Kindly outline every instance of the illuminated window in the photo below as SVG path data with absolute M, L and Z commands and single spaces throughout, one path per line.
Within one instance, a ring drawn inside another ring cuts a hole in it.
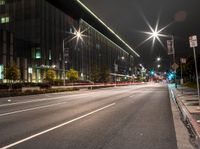
M 41 52 L 40 48 L 36 48 L 35 55 L 35 59 L 41 59 Z
M 1 24 L 9 23 L 10 22 L 10 18 L 8 17 L 2 17 L 1 20 Z
M 10 18 L 9 17 L 5 17 L 5 19 L 6 23 L 10 22 Z
M 100 44 L 96 44 L 96 49 L 100 49 Z
M 1 23 L 5 23 L 5 17 L 2 17 L 1 19 Z
M 32 59 L 41 59 L 41 49 L 39 48 L 32 48 Z
M 68 32 L 73 33 L 73 28 L 70 27 L 70 31 Z
M 0 0 L 0 5 L 5 5 L 5 0 Z
M 51 50 L 49 50 L 49 60 L 51 60 L 52 59 Z

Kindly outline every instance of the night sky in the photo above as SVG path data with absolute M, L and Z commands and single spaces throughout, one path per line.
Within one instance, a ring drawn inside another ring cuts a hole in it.
M 159 18 L 159 30 L 169 24 L 172 24 L 160 33 L 169 35 L 173 34 L 175 38 L 175 47 L 176 51 L 177 63 L 179 63 L 179 58 L 184 57 L 188 55 L 192 55 L 192 49 L 190 49 L 189 44 L 188 37 L 193 34 L 197 35 L 200 40 L 200 0 L 81 0 L 87 6 L 108 25 L 126 41 L 130 45 L 142 56 L 138 61 L 138 63 L 143 63 L 145 67 L 150 68 L 155 67 L 156 63 L 155 60 L 158 55 L 163 58 L 162 64 L 162 68 L 165 69 L 169 64 L 169 58 L 170 58 L 167 54 L 167 50 L 161 46 L 161 45 L 157 40 L 152 48 L 152 39 L 142 45 L 139 44 L 150 36 L 141 32 L 144 31 L 151 32 L 146 22 L 145 17 L 154 29 Z M 161 36 L 161 40 L 166 47 L 166 40 L 170 38 L 162 37 Z M 197 52 L 200 52 L 200 48 L 197 48 Z

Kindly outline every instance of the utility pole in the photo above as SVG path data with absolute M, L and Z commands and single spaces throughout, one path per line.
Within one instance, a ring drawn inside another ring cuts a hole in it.
M 63 69 L 63 86 L 67 85 L 66 84 L 65 79 L 65 38 L 63 41 L 63 59 L 62 63 L 63 67 L 62 65 Z
M 194 58 L 195 64 L 196 76 L 197 86 L 197 90 L 199 101 L 199 106 L 200 104 L 200 98 L 199 85 L 199 81 L 198 72 L 197 65 L 196 54 L 195 47 L 193 47 Z
M 173 61 L 174 65 L 176 65 L 176 61 L 175 52 L 175 47 L 174 40 L 174 36 L 172 34 L 172 43 L 173 57 Z M 177 81 L 176 72 L 176 68 L 174 69 L 175 75 L 175 88 L 177 88 Z

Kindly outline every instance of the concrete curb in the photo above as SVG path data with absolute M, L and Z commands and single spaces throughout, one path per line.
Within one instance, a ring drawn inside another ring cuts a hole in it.
M 188 110 L 185 106 L 183 102 L 179 99 L 179 95 L 178 95 L 177 91 L 173 91 L 172 89 L 169 89 L 170 93 L 171 94 L 173 99 L 177 105 L 178 108 L 182 117 L 183 122 L 187 125 L 187 129 L 188 127 L 192 133 L 195 137 L 195 141 L 194 139 L 195 142 L 194 142 L 197 148 L 200 149 L 200 129 L 198 124 L 194 118 L 192 116 Z
M 185 125 L 181 119 L 180 118 L 180 112 L 175 102 L 171 100 L 170 99 L 171 105 L 172 114 L 173 116 L 174 126 L 176 134 L 177 148 L 180 149 L 195 149 L 195 148 L 192 144 L 190 135 L 189 134 L 188 130 L 185 126 Z

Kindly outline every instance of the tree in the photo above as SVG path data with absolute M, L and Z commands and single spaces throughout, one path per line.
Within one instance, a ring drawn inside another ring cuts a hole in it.
M 90 80 L 96 83 L 100 81 L 100 70 L 98 66 L 96 65 L 94 65 L 91 70 Z
M 102 66 L 100 70 L 100 82 L 105 83 L 109 82 L 110 78 L 110 72 L 107 66 Z
M 46 77 L 45 80 L 49 82 L 53 82 L 55 80 L 56 76 L 56 71 L 53 69 L 48 69 L 46 73 Z
M 194 82 L 196 81 L 195 66 L 194 59 L 193 55 L 191 55 L 187 57 L 187 59 L 186 64 L 182 64 L 183 77 L 185 81 Z M 199 72 L 197 73 L 200 73 L 200 55 L 197 55 L 197 60 L 198 70 Z M 179 66 L 179 69 L 177 71 L 177 75 L 180 76 L 181 72 L 181 68 Z
M 69 70 L 66 74 L 67 78 L 72 82 L 73 82 L 79 79 L 78 71 L 77 71 L 72 68 L 72 69 Z
M 20 78 L 20 71 L 16 65 L 15 64 L 11 66 L 6 68 L 5 71 L 5 79 L 6 79 L 12 82 L 13 81 L 19 80 Z

